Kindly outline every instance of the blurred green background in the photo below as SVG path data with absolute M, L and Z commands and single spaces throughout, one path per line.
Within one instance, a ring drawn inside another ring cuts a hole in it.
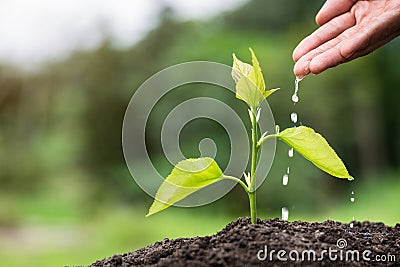
M 173 208 L 149 218 L 144 218 L 152 199 L 135 184 L 125 164 L 121 144 L 121 131 L 124 112 L 137 87 L 154 73 L 170 65 L 195 60 L 210 60 L 231 65 L 231 55 L 234 51 L 242 60 L 250 61 L 248 47 L 252 47 L 257 53 L 269 88 L 281 87 L 280 91 L 268 99 L 277 123 L 283 128 L 291 126 L 289 114 L 294 109 L 290 99 L 294 88 L 293 62 L 290 55 L 299 41 L 316 28 L 314 17 L 324 1 L 262 0 L 243 1 L 234 9 L 203 19 L 188 20 L 180 17 L 165 2 L 159 1 L 162 6 L 152 22 L 156 26 L 138 41 L 128 46 L 121 46 L 105 33 L 100 44 L 93 49 L 76 49 L 67 56 L 50 60 L 33 69 L 27 69 L 18 64 L 0 63 L 0 257 L 2 266 L 46 266 L 85 265 L 113 254 L 131 251 L 164 238 L 186 237 L 213 234 L 229 222 L 240 216 L 248 216 L 248 200 L 242 189 L 237 187 L 226 196 L 210 205 L 194 208 Z M 258 193 L 258 211 L 261 218 L 280 217 L 281 208 L 286 205 L 290 211 L 290 220 L 320 221 L 329 219 L 348 222 L 353 219 L 379 221 L 392 225 L 400 222 L 400 138 L 400 76 L 398 64 L 400 60 L 400 40 L 396 40 L 372 54 L 316 76 L 306 77 L 300 84 L 300 102 L 295 106 L 301 122 L 311 126 L 324 135 L 342 158 L 355 179 L 354 183 L 332 178 L 317 169 L 298 155 L 289 161 L 286 144 L 278 143 L 275 160 L 267 179 Z M 190 138 L 183 138 L 181 144 L 188 156 L 198 153 L 196 143 Z M 289 184 L 285 187 L 280 181 L 289 164 L 291 168 Z M 218 97 L 231 105 L 238 105 L 228 93 Z M 222 131 L 210 131 L 207 135 L 222 139 L 227 138 Z M 188 137 L 198 135 L 198 129 L 189 127 L 185 130 Z M 182 90 L 182 99 L 197 96 L 190 90 Z M 153 157 L 163 157 L 158 147 L 150 147 Z M 148 139 L 157 141 L 160 133 L 152 132 Z M 229 151 L 220 149 L 217 157 L 225 158 Z M 355 203 L 350 203 L 351 191 L 355 192 Z M 159 170 L 167 174 L 172 167 L 168 166 Z M 157 116 L 165 116 L 163 109 Z

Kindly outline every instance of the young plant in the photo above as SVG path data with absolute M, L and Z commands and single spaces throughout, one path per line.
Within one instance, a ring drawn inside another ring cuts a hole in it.
M 213 159 L 208 157 L 187 159 L 180 162 L 175 166 L 170 174 L 164 181 L 159 188 L 154 201 L 150 208 L 146 217 L 161 211 L 167 208 L 191 194 L 209 185 L 225 179 L 233 180 L 239 183 L 248 195 L 250 206 L 251 223 L 256 223 L 256 168 L 259 154 L 259 150 L 263 143 L 269 139 L 276 138 L 286 143 L 300 154 L 322 170 L 337 178 L 345 178 L 349 180 L 353 180 L 342 161 L 324 138 L 311 128 L 304 126 L 289 128 L 279 132 L 279 126 L 276 126 L 276 133 L 267 135 L 267 133 L 262 134 L 259 139 L 258 124 L 260 113 L 259 104 L 278 89 L 274 89 L 266 90 L 266 88 L 262 72 L 255 54 L 251 48 L 252 65 L 242 62 L 233 53 L 233 65 L 232 76 L 236 84 L 236 97 L 246 102 L 249 107 L 249 113 L 251 124 L 251 169 L 248 175 L 244 174 L 244 182 L 240 178 L 224 175 L 217 163 Z

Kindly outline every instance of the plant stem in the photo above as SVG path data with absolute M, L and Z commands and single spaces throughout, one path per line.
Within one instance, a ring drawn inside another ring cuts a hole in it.
M 225 174 L 222 178 L 222 179 L 226 179 L 235 181 L 239 183 L 244 189 L 247 192 L 245 193 L 249 193 L 249 190 L 246 184 L 238 178 L 231 176 L 225 176 Z
M 275 134 L 271 134 L 273 135 L 268 135 L 261 139 L 257 142 L 257 148 L 259 148 L 266 140 L 274 138 L 277 138 L 277 135 Z
M 250 183 L 248 195 L 249 195 L 250 213 L 251 217 L 251 221 L 254 225 L 256 222 L 257 215 L 256 212 L 256 178 L 255 174 L 256 174 L 258 148 L 257 147 L 257 126 L 256 113 L 257 111 L 252 108 L 251 109 L 251 118 L 252 126 L 251 130 L 252 136 L 252 151 L 251 164 Z

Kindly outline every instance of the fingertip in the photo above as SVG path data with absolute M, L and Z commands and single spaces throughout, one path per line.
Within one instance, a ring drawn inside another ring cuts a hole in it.
M 321 16 L 319 12 L 315 18 L 315 21 L 318 26 L 321 26 L 328 22 L 328 20 L 327 20 L 325 16 L 324 18 L 322 14 Z
M 350 58 L 356 52 L 364 50 L 368 46 L 370 37 L 366 33 L 365 31 L 358 31 L 358 32 L 354 34 L 351 40 L 344 40 L 341 45 L 340 50 L 341 55 L 346 59 Z
M 318 13 L 315 18 L 316 22 L 320 27 L 332 19 L 342 14 L 350 11 L 355 2 L 359 1 L 357 0 L 340 0 L 342 1 L 334 0 L 327 0 Z
M 309 68 L 310 72 L 316 75 L 320 73 L 325 69 L 322 68 L 322 64 L 320 62 L 312 61 L 311 60 Z
M 310 61 L 309 68 L 310 72 L 314 74 L 319 74 L 328 68 L 328 65 L 326 59 L 326 51 L 325 53 L 318 56 L 314 58 Z
M 343 58 L 347 59 L 351 57 L 356 51 L 356 47 L 355 49 L 354 44 L 348 42 L 344 42 L 341 48 L 340 52 Z
M 300 52 L 300 47 L 303 41 L 301 41 L 294 49 L 292 53 L 292 58 L 294 62 L 297 62 L 300 57 L 301 57 Z
M 308 48 L 308 51 L 304 44 L 306 44 L 308 39 L 308 36 L 307 36 L 299 43 L 293 51 L 292 56 L 292 57 L 295 63 L 296 62 L 304 55 L 310 50 Z
M 315 17 L 315 21 L 318 26 L 324 25 L 323 24 L 323 22 L 321 18 L 320 11 Z
M 317 25 L 321 26 L 327 22 L 328 21 L 329 21 L 332 16 L 332 14 L 329 18 L 327 15 L 327 12 L 329 15 L 329 11 L 330 7 L 329 8 L 330 2 L 329 4 L 328 1 L 322 7 L 319 11 L 315 17 L 315 21 Z M 328 9 L 328 13 L 327 11 Z
M 307 62 L 297 62 L 294 66 L 293 71 L 295 75 L 295 76 L 301 79 L 305 77 L 306 75 L 310 73 L 309 68 Z
M 293 52 L 292 54 L 292 58 L 294 62 L 297 62 L 300 57 L 299 55 L 298 48 L 296 47 Z
M 342 57 L 340 53 L 340 49 L 336 47 L 333 48 L 328 50 L 315 57 L 310 61 L 309 65 L 309 69 L 311 73 L 315 74 L 319 74 L 328 69 L 336 66 L 344 62 L 344 58 Z
M 295 74 L 295 77 L 300 80 L 305 79 L 303 78 L 307 75 L 301 74 Z
M 315 17 L 315 21 L 319 27 L 325 24 L 339 14 L 334 14 L 330 9 L 329 5 L 327 6 L 323 6 L 320 11 L 319 11 Z

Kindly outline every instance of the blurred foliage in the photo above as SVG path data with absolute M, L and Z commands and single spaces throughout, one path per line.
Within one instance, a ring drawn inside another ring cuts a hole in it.
M 249 2 L 241 8 L 226 15 L 225 20 L 227 26 L 234 29 L 246 30 L 251 30 L 259 32 L 265 32 L 277 34 L 293 29 L 294 25 L 299 23 L 303 26 L 313 26 L 312 24 L 314 15 L 313 11 L 316 11 L 325 1 L 306 1 L 306 2 L 286 0 L 277 1 L 269 0 L 254 0 Z
M 166 8 L 160 15 L 159 25 L 138 43 L 126 48 L 120 48 L 107 36 L 99 47 L 90 51 L 76 51 L 65 60 L 49 63 L 37 70 L 29 72 L 7 65 L 0 66 L 0 226 L 9 227 L 32 222 L 57 223 L 73 220 L 102 220 L 95 216 L 117 205 L 128 204 L 135 219 L 145 215 L 152 200 L 134 183 L 124 162 L 121 145 L 121 129 L 125 110 L 137 87 L 157 71 L 174 64 L 195 60 L 209 60 L 231 65 L 232 52 L 245 59 L 251 46 L 256 52 L 263 69 L 268 88 L 281 87 L 280 91 L 268 99 L 277 124 L 283 128 L 291 126 L 289 114 L 294 110 L 291 99 L 294 83 L 292 51 L 301 38 L 315 29 L 314 18 L 323 1 L 302 1 L 252 0 L 235 10 L 208 21 L 177 21 L 172 10 Z M 400 40 L 395 41 L 368 56 L 327 71 L 321 75 L 307 77 L 300 84 L 300 101 L 295 107 L 303 124 L 311 126 L 326 137 L 347 165 L 350 172 L 357 180 L 351 183 L 333 179 L 319 171 L 298 155 L 289 162 L 287 155 L 287 145 L 278 144 L 274 165 L 258 195 L 259 210 L 264 217 L 276 216 L 283 205 L 290 207 L 294 217 L 305 219 L 326 219 L 329 213 L 333 219 L 351 220 L 352 213 L 358 214 L 348 200 L 351 189 L 364 198 L 359 213 L 366 219 L 369 207 L 382 201 L 382 218 L 379 213 L 369 218 L 393 223 L 400 220 L 397 207 L 400 181 L 395 179 L 400 161 L 400 104 L 400 76 L 398 72 Z M 245 106 L 234 98 L 233 94 L 226 92 L 214 93 L 210 86 L 192 85 L 202 90 L 185 90 L 181 88 L 166 98 L 151 116 L 155 126 L 146 137 L 151 141 L 150 152 L 163 173 L 169 173 L 171 166 L 166 164 L 159 146 L 160 127 L 166 113 L 176 104 L 183 100 L 198 96 L 208 96 L 217 98 L 243 113 L 242 118 L 246 120 Z M 198 141 L 205 136 L 211 136 L 221 145 L 228 146 L 226 133 L 217 125 L 211 125 L 206 133 L 198 131 L 204 121 L 184 128 L 181 145 L 185 155 L 196 157 Z M 248 215 L 247 199 L 240 188 L 235 188 L 231 193 L 208 208 L 196 208 L 212 214 L 229 214 L 227 218 Z M 281 178 L 289 164 L 292 168 L 288 187 L 281 186 Z M 217 157 L 224 165 L 229 158 L 228 150 L 219 148 Z M 194 214 L 193 210 L 176 209 L 177 214 Z M 385 179 L 394 186 L 380 184 Z M 370 196 L 377 202 L 367 201 Z M 155 218 L 145 220 L 150 224 Z M 130 227 L 130 221 L 122 227 Z M 112 222 L 103 227 L 112 227 Z M 380 199 L 383 194 L 388 200 Z M 160 216 L 165 219 L 172 215 Z

